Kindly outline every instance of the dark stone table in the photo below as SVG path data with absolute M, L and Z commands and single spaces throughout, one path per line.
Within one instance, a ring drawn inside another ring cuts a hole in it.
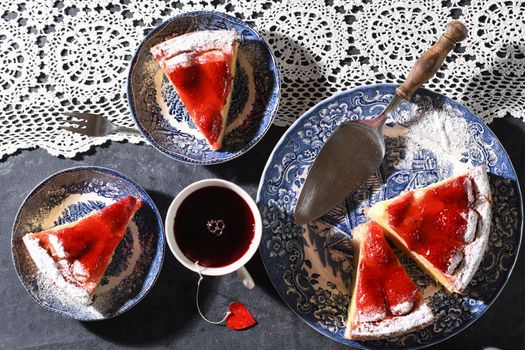
M 158 280 L 148 296 L 133 309 L 115 319 L 93 322 L 80 322 L 68 319 L 42 308 L 27 294 L 16 276 L 11 257 L 10 240 L 12 226 L 18 207 L 30 190 L 45 178 L 59 170 L 78 165 L 97 165 L 115 169 L 127 175 L 143 187 L 151 196 L 164 216 L 173 197 L 184 187 L 197 180 L 212 177 L 224 178 L 240 185 L 254 197 L 266 160 L 285 129 L 273 127 L 261 142 L 244 156 L 222 165 L 202 166 L 183 164 L 170 159 L 149 146 L 124 143 L 114 143 L 99 147 L 75 159 L 59 159 L 40 149 L 20 152 L 0 161 L 0 349 L 36 348 L 49 349 L 83 349 L 131 347 L 201 349 L 229 348 L 234 349 L 346 349 L 344 345 L 334 342 L 313 330 L 299 319 L 283 302 L 274 289 L 257 254 L 247 266 L 257 283 L 255 290 L 247 291 L 233 275 L 217 278 L 205 278 L 201 296 L 203 307 L 212 319 L 221 319 L 230 301 L 238 300 L 247 305 L 259 323 L 251 329 L 241 332 L 234 332 L 223 326 L 208 325 L 198 316 L 194 303 L 194 294 L 198 276 L 182 267 L 167 249 L 164 264 Z M 506 287 L 498 299 L 480 319 L 459 335 L 435 347 L 439 349 L 479 349 L 490 346 L 506 349 L 525 349 L 525 260 L 521 256 Z M 525 185 L 525 124 L 520 120 L 507 118 L 497 120 L 490 126 L 508 151 L 516 169 L 521 183 Z

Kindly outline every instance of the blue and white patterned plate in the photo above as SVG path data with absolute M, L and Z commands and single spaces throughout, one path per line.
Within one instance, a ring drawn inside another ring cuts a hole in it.
M 132 60 L 128 80 L 128 99 L 131 112 L 138 127 L 146 139 L 161 152 L 177 160 L 197 164 L 212 164 L 225 162 L 244 154 L 262 138 L 271 125 L 277 109 L 279 98 L 279 73 L 274 57 L 262 37 L 240 20 L 222 13 L 199 11 L 178 15 L 163 23 L 151 31 L 140 45 Z M 175 91 L 158 66 L 153 56 L 149 52 L 150 48 L 163 41 L 188 32 L 219 29 L 234 29 L 240 37 L 237 67 L 223 148 L 217 151 L 212 150 L 204 138 L 196 128 Z
M 20 208 L 14 223 L 11 242 L 14 265 L 19 278 L 27 291 L 40 305 L 69 317 L 82 321 L 107 319 L 118 315 L 128 310 L 142 300 L 152 287 L 161 269 L 164 255 L 164 236 L 162 220 L 154 203 L 145 191 L 127 177 L 110 169 L 98 167 L 75 167 L 56 173 L 39 184 L 26 198 Z M 56 290 L 56 286 L 43 278 L 28 253 L 21 238 L 27 232 L 35 232 L 61 224 L 74 221 L 94 210 L 99 209 L 128 195 L 138 198 L 144 202 L 128 226 L 126 234 L 116 249 L 114 256 L 100 284 L 95 292 L 92 305 L 86 305 L 72 298 L 66 298 Z
M 373 85 L 358 88 L 342 93 L 324 101 L 307 112 L 289 128 L 276 147 L 269 159 L 259 185 L 257 201 L 263 218 L 263 235 L 260 247 L 261 256 L 269 276 L 278 292 L 293 311 L 311 327 L 334 340 L 359 348 L 415 348 L 428 346 L 444 340 L 460 332 L 482 315 L 500 293 L 509 277 L 516 260 L 521 238 L 523 213 L 520 189 L 510 159 L 495 135 L 475 116 L 467 109 L 443 96 L 421 88 L 413 99 L 417 105 L 452 110 L 468 122 L 470 135 L 468 151 L 460 161 L 488 165 L 494 203 L 489 248 L 465 295 L 449 294 L 435 287 L 433 283 L 414 263 L 404 256 L 398 255 L 420 288 L 429 293 L 428 301 L 435 315 L 435 322 L 425 329 L 387 340 L 364 342 L 347 340 L 343 336 L 351 293 L 349 289 L 354 267 L 351 240 L 351 229 L 366 220 L 362 209 L 378 201 L 395 196 L 404 190 L 424 186 L 451 175 L 453 171 L 453 165 L 448 166 L 430 150 L 420 149 L 409 155 L 399 137 L 386 139 L 387 153 L 380 169 L 366 184 L 320 219 L 304 227 L 293 224 L 293 213 L 299 192 L 311 164 L 331 133 L 342 121 L 371 118 L 384 109 L 394 93 L 396 85 Z M 410 103 L 404 103 L 402 109 L 415 107 Z M 342 150 L 350 152 L 359 150 Z

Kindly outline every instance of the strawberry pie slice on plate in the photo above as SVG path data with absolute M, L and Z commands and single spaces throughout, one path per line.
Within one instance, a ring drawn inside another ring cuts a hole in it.
M 94 211 L 85 217 L 77 221 L 57 226 L 50 229 L 34 233 L 29 233 L 24 236 L 23 240 L 33 260 L 39 269 L 51 275 L 51 278 L 58 278 L 62 277 L 73 287 L 77 288 L 86 293 L 86 297 L 90 298 L 95 291 L 113 257 L 116 248 L 126 233 L 126 228 L 136 212 L 142 206 L 142 201 L 130 196 L 128 196 L 99 210 Z
M 139 129 L 150 144 L 173 159 L 196 164 L 212 164 L 225 162 L 244 154 L 262 138 L 271 125 L 276 112 L 280 95 L 278 67 L 271 51 L 262 37 L 239 19 L 222 13 L 202 11 L 179 14 L 164 22 L 154 29 L 144 38 L 132 60 L 128 80 L 128 97 L 131 113 Z
M 208 30 L 187 33 L 165 41 L 153 47 L 151 51 L 164 73 L 169 79 L 187 110 L 194 123 L 210 145 L 212 149 L 219 150 L 222 146 L 233 88 L 233 80 L 235 75 L 237 60 L 238 34 L 233 30 Z
M 427 326 L 433 322 L 433 315 L 429 307 L 425 302 L 421 293 L 402 265 L 385 239 L 382 227 L 378 224 L 373 221 L 360 225 L 353 230 L 353 243 L 357 257 L 356 270 L 352 288 L 353 292 L 349 312 L 345 337 L 349 339 L 362 340 L 371 340 L 388 338 L 407 333 Z
M 99 320 L 114 317 L 128 310 L 135 305 L 148 293 L 160 271 L 164 252 L 164 237 L 162 221 L 154 203 L 144 190 L 122 174 L 106 168 L 96 167 L 76 167 L 61 171 L 46 179 L 31 192 L 21 205 L 13 226 L 12 241 L 13 260 L 18 277 L 29 294 L 43 307 L 78 320 Z

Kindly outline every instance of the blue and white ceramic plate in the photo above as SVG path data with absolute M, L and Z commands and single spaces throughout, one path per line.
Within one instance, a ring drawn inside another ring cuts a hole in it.
M 161 269 L 164 253 L 164 237 L 162 220 L 154 203 L 145 191 L 127 177 L 113 170 L 97 167 L 75 167 L 56 173 L 39 184 L 26 198 L 20 208 L 14 223 L 12 235 L 12 250 L 14 265 L 19 278 L 27 291 L 40 305 L 69 317 L 79 320 L 99 320 L 114 317 L 128 310 L 142 300 L 152 287 Z M 138 198 L 144 202 L 128 226 L 126 234 L 118 246 L 102 280 L 95 292 L 92 304 L 86 305 L 75 299 L 66 296 L 38 270 L 21 239 L 27 232 L 35 232 L 79 219 L 94 210 L 99 209 L 128 195 Z
M 262 37 L 240 20 L 222 13 L 201 11 L 182 14 L 174 17 L 163 23 L 151 31 L 140 45 L 132 60 L 128 80 L 128 99 L 131 112 L 138 127 L 144 136 L 155 148 L 176 160 L 199 164 L 212 164 L 225 162 L 244 154 L 262 138 L 271 125 L 277 109 L 279 98 L 279 73 L 274 57 Z M 237 68 L 223 147 L 217 151 L 212 150 L 204 138 L 196 128 L 174 89 L 162 72 L 150 52 L 150 48 L 163 41 L 188 32 L 221 29 L 235 30 L 240 35 Z
M 521 238 L 523 213 L 520 189 L 510 159 L 495 135 L 471 112 L 457 103 L 441 95 L 422 89 L 414 97 L 415 104 L 450 110 L 467 121 L 470 135 L 468 151 L 460 162 L 468 161 L 475 165 L 484 164 L 488 165 L 493 198 L 493 218 L 489 247 L 481 264 L 465 295 L 449 294 L 439 288 L 411 261 L 403 255 L 398 255 L 420 288 L 425 294 L 435 316 L 435 322 L 427 328 L 388 340 L 364 342 L 348 340 L 343 337 L 351 293 L 350 288 L 354 266 L 351 239 L 352 228 L 365 221 L 363 209 L 378 201 L 395 196 L 402 191 L 417 187 L 422 187 L 451 175 L 455 165 L 448 166 L 430 150 L 422 148 L 410 155 L 399 137 L 386 139 L 387 153 L 380 169 L 358 190 L 320 219 L 303 227 L 293 224 L 293 213 L 299 193 L 311 164 L 333 130 L 343 121 L 370 118 L 383 110 L 394 94 L 395 85 L 373 85 L 358 88 L 342 93 L 324 101 L 307 112 L 289 128 L 276 147 L 269 159 L 259 185 L 258 202 L 263 219 L 263 234 L 260 250 L 265 267 L 277 291 L 292 310 L 311 327 L 336 341 L 359 348 L 419 348 L 440 342 L 460 332 L 482 315 L 495 300 L 509 277 L 516 260 Z M 414 107 L 412 103 L 403 103 L 402 109 Z M 359 150 L 342 150 L 350 152 Z

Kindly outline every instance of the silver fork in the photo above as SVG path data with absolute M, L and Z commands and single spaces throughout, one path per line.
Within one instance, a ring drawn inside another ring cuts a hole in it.
M 61 114 L 74 119 L 67 119 L 66 121 L 74 126 L 69 127 L 64 125 L 60 128 L 76 133 L 89 136 L 105 136 L 117 132 L 126 132 L 136 134 L 140 134 L 140 131 L 134 128 L 116 125 L 101 115 L 77 112 L 65 112 Z

